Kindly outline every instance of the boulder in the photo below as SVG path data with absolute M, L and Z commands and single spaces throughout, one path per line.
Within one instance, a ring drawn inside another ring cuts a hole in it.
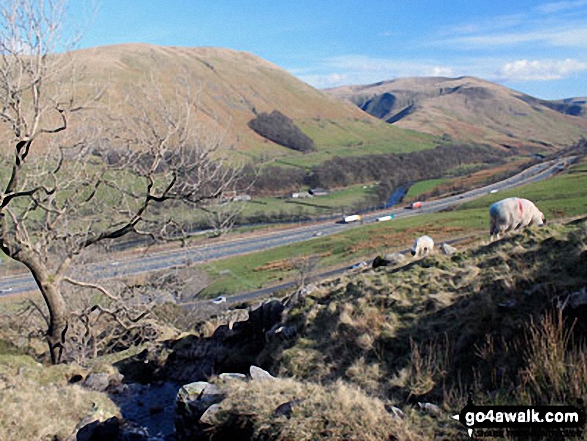
M 201 423 L 209 425 L 214 425 L 218 423 L 217 417 L 218 413 L 221 409 L 221 408 L 220 404 L 214 404 L 209 407 L 206 410 L 202 415 L 199 420 Z
M 386 255 L 384 258 L 388 263 L 388 264 L 393 265 L 404 263 L 407 259 L 407 258 L 404 254 L 396 252 L 397 253 L 391 253 Z
M 271 381 L 275 379 L 275 377 L 265 370 L 253 365 L 250 366 L 250 371 L 251 379 L 257 381 Z
M 246 375 L 239 373 L 222 373 L 218 376 L 220 380 L 229 381 L 234 380 L 245 381 L 246 379 Z
M 103 392 L 109 387 L 110 383 L 110 375 L 106 373 L 90 373 L 83 382 L 82 386 L 88 389 L 99 392 Z
M 456 248 L 448 244 L 444 243 L 441 245 L 441 249 L 444 255 L 451 255 L 455 253 L 457 250 Z
M 204 435 L 206 427 L 215 421 L 215 416 L 219 409 L 218 405 L 226 396 L 223 390 L 217 385 L 203 381 L 199 381 L 182 386 L 177 394 L 175 414 L 174 420 L 177 438 L 181 440 L 186 439 L 201 439 Z
M 219 372 L 235 372 L 244 374 L 248 372 L 250 365 L 259 363 L 258 358 L 265 348 L 268 342 L 266 333 L 281 322 L 284 306 L 279 300 L 271 300 L 250 311 L 247 320 L 235 322 L 230 330 L 228 325 L 219 326 L 210 337 L 201 337 L 190 335 L 169 344 L 169 353 L 164 362 L 156 365 L 163 365 L 159 375 L 166 379 L 180 383 L 187 383 L 191 381 L 207 379 Z M 286 333 L 290 336 L 294 329 L 288 329 Z

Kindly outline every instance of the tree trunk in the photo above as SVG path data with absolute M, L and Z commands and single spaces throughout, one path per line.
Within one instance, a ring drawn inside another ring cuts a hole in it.
M 60 278 L 56 278 L 51 275 L 46 267 L 34 257 L 28 256 L 20 261 L 27 266 L 31 272 L 43 296 L 49 311 L 48 326 L 46 337 L 49 348 L 52 365 L 60 363 L 65 347 L 65 338 L 68 327 L 68 312 L 65 301 L 59 288 Z

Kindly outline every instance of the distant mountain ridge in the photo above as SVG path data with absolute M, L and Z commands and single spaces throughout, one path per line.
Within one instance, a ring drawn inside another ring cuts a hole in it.
M 488 81 L 472 77 L 447 78 L 443 77 L 419 77 L 415 78 L 404 78 L 367 85 L 345 86 L 324 90 L 331 95 L 353 103 L 363 110 L 378 118 L 396 126 L 421 132 L 467 142 L 485 143 L 505 147 L 527 147 L 551 150 L 577 141 L 587 134 L 587 106 L 585 98 L 574 98 L 556 101 L 541 100 Z

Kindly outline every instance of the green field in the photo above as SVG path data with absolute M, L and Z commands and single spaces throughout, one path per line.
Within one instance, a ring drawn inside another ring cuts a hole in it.
M 399 129 L 382 121 L 358 120 L 353 121 L 349 120 L 339 121 L 330 119 L 326 120 L 311 119 L 298 121 L 296 123 L 304 133 L 314 140 L 317 148 L 317 152 L 305 154 L 296 154 L 280 159 L 279 163 L 307 168 L 317 165 L 336 156 L 342 157 L 368 155 L 398 153 L 406 153 L 421 150 L 431 149 L 438 146 L 438 138 L 428 135 L 406 130 Z
M 407 192 L 405 197 L 410 199 L 412 198 L 416 198 L 422 194 L 426 193 L 438 186 L 448 181 L 448 179 L 444 178 L 440 178 L 438 179 L 432 179 L 418 182 L 411 186 Z
M 488 208 L 491 203 L 507 197 L 516 196 L 531 199 L 545 213 L 546 220 L 587 214 L 587 162 L 575 166 L 568 172 L 545 181 L 535 183 L 519 188 L 488 195 L 462 205 L 453 211 L 436 213 L 354 228 L 349 231 L 265 251 L 213 262 L 204 266 L 214 281 L 204 291 L 203 296 L 211 297 L 221 294 L 234 294 L 273 285 L 296 278 L 295 261 L 315 257 L 318 261 L 315 272 L 319 273 L 327 268 L 348 265 L 361 260 L 371 261 L 375 256 L 409 248 L 415 236 L 434 231 L 433 238 L 441 242 L 451 237 L 462 237 L 474 234 L 489 238 Z
M 274 197 L 260 197 L 246 202 L 242 202 L 242 211 L 241 216 L 244 218 L 260 214 L 275 218 L 285 215 L 295 218 L 311 217 L 318 216 L 335 216 L 350 212 L 359 204 L 374 195 L 374 185 L 355 185 L 344 189 L 332 191 L 329 195 L 304 198 L 300 198 L 284 197 L 280 198 Z M 301 194 L 307 192 L 307 189 L 300 189 Z

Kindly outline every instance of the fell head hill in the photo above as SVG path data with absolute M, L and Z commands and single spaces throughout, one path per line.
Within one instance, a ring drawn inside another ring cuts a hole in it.
M 580 99 L 553 101 L 540 100 L 500 85 L 474 77 L 465 77 L 456 78 L 436 77 L 404 78 L 362 86 L 357 85 L 334 88 L 327 91 L 330 95 L 353 103 L 365 111 L 395 126 L 463 142 L 483 143 L 505 148 L 515 148 L 531 147 L 548 150 L 554 150 L 577 141 L 584 135 L 587 128 L 587 113 Z

